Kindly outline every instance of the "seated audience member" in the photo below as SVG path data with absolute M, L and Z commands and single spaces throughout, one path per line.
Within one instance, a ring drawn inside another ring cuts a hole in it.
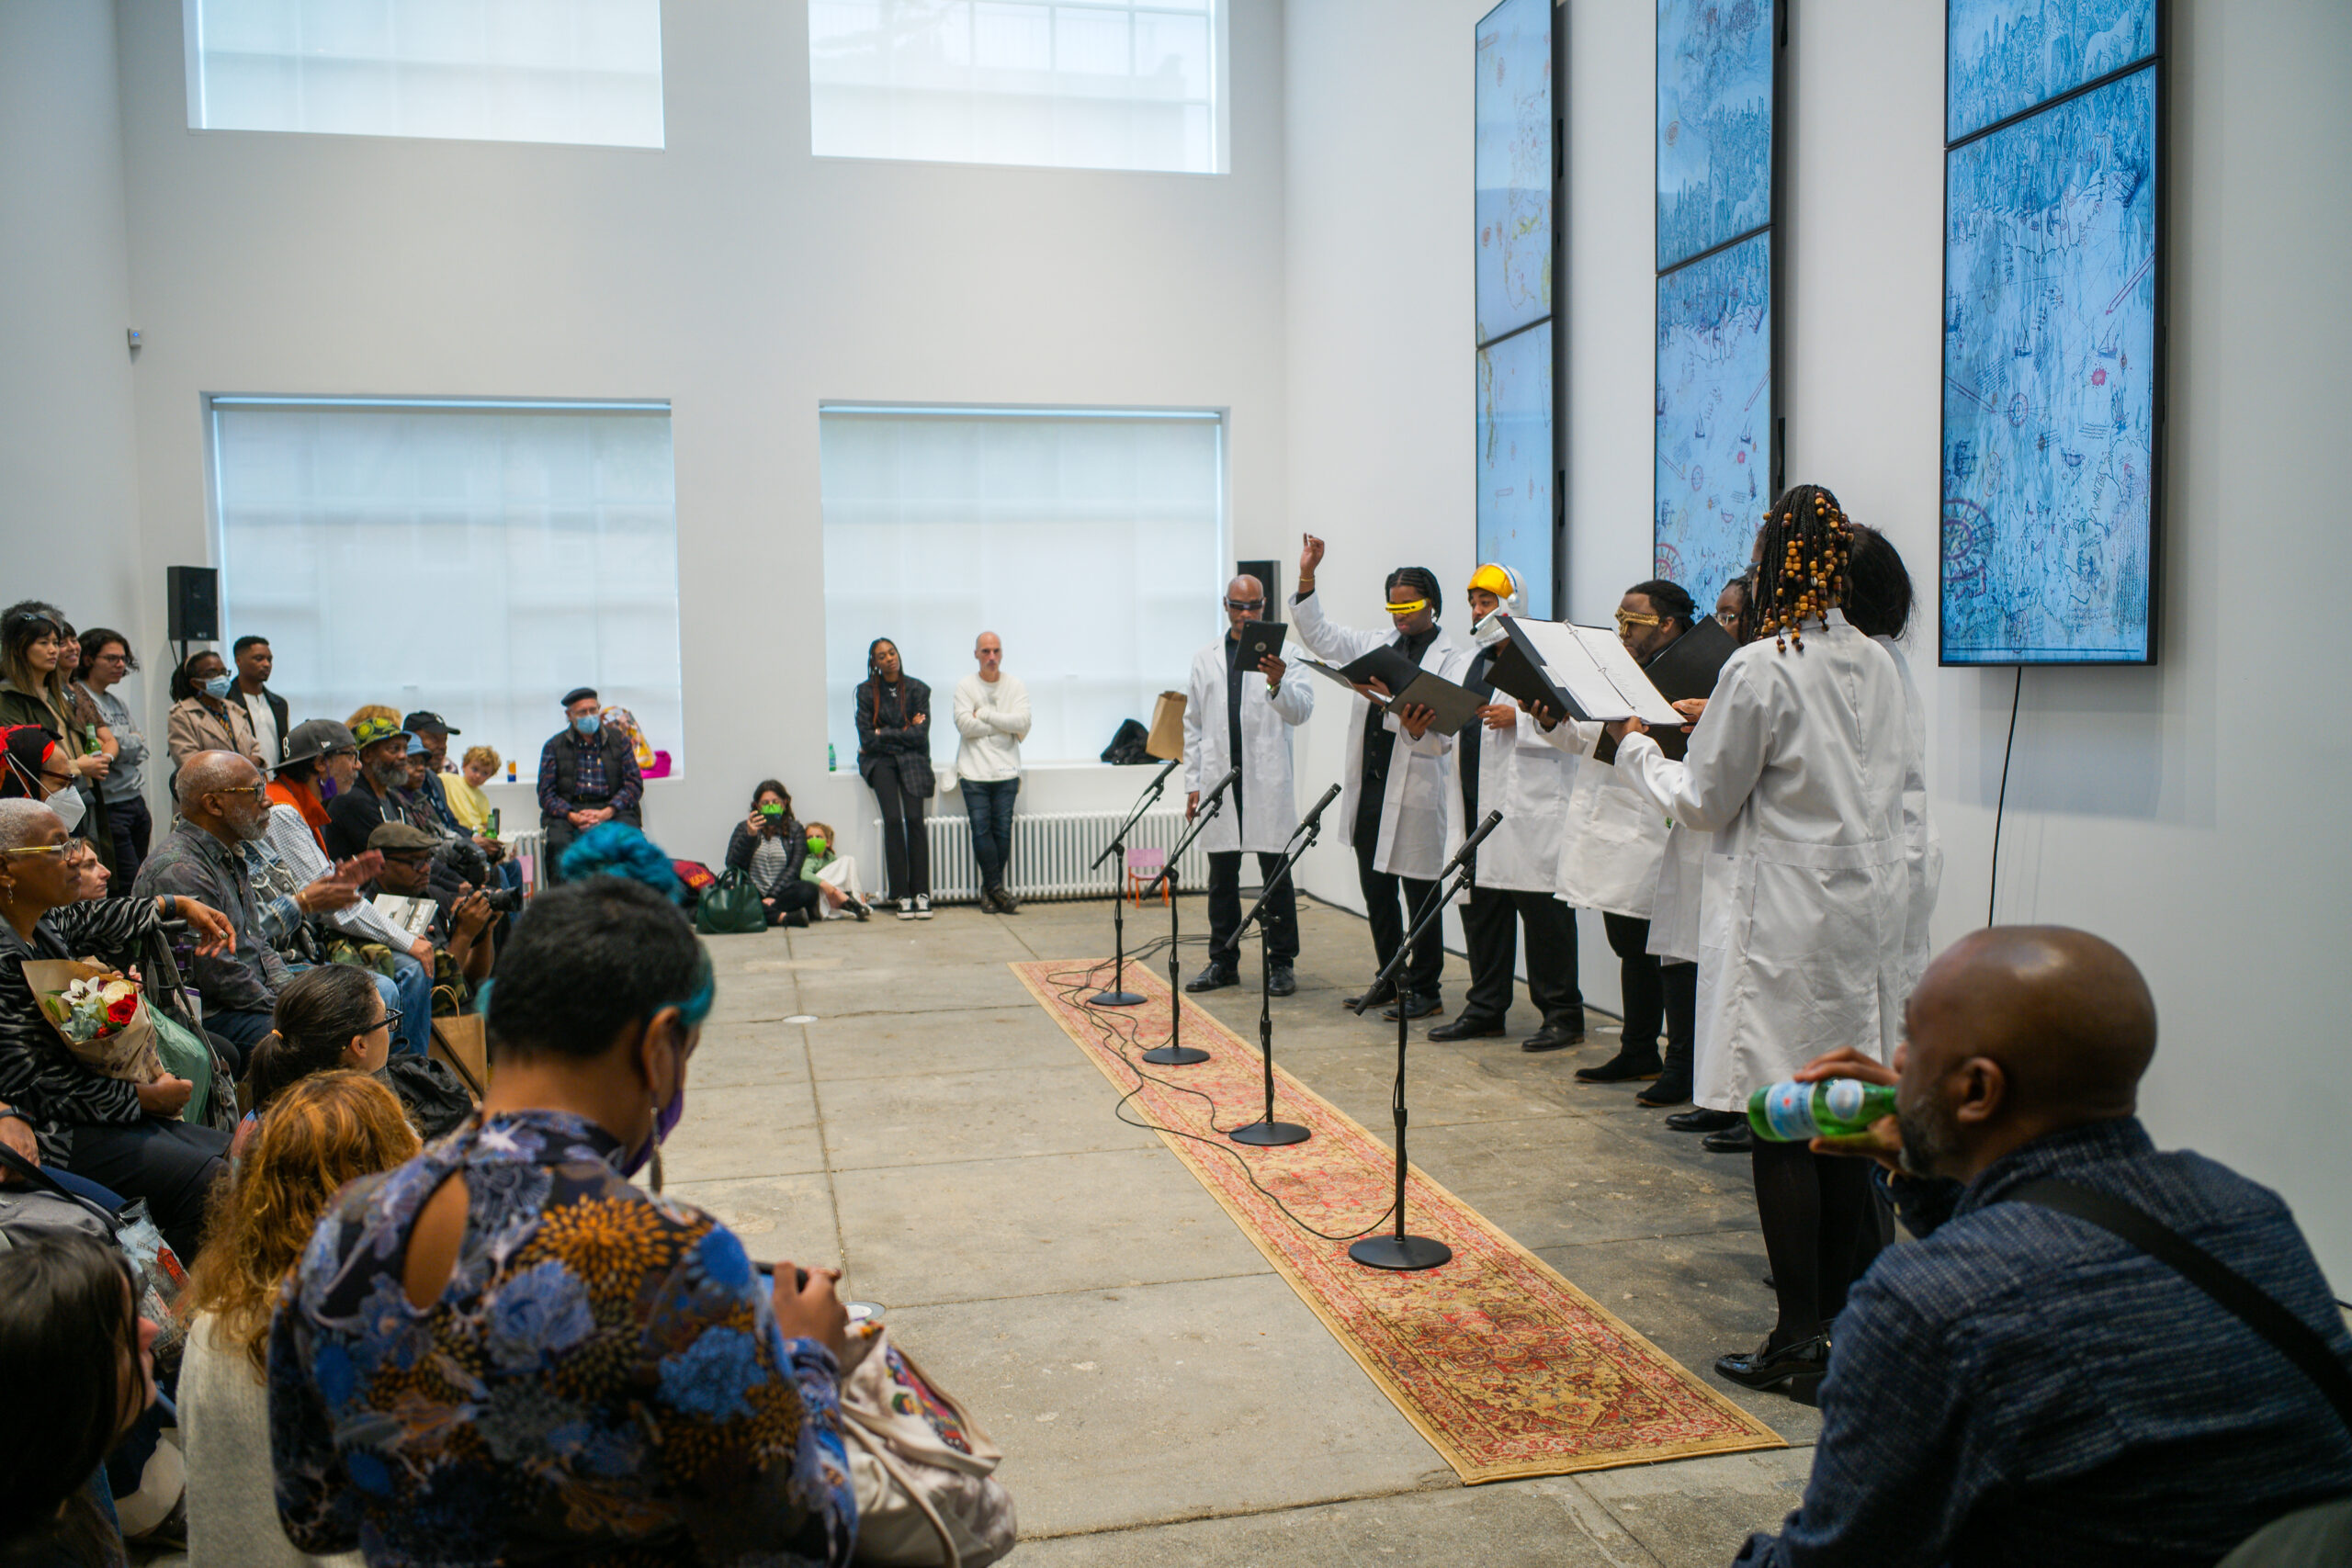
M 278 1095 L 308 1077 L 345 1069 L 371 1075 L 380 1072 L 390 1059 L 398 1016 L 386 1006 L 370 973 L 350 965 L 331 964 L 302 971 L 280 992 L 274 1016 L 275 1031 L 256 1047 L 244 1081 L 253 1112 L 264 1111 Z
M 283 758 L 268 776 L 267 795 L 274 806 L 290 807 L 324 854 L 329 798 L 350 788 L 359 771 L 357 741 L 346 726 L 331 719 L 310 719 L 290 728 L 283 739 Z
M 375 1561 L 412 1562 L 561 1561 L 848 1562 L 857 1525 L 838 1410 L 837 1365 L 847 1320 L 830 1269 L 755 1271 L 735 1235 L 695 1208 L 630 1183 L 684 1111 L 688 1066 L 715 991 L 710 964 L 680 909 L 659 892 L 621 877 L 595 875 L 542 894 L 517 924 L 488 1001 L 492 1077 L 481 1115 L 387 1176 L 361 1178 L 331 1202 L 278 1299 L 269 1333 L 268 1396 L 278 1514 L 294 1546 L 310 1552 L 348 1551 L 364 1539 Z
M 175 1394 L 187 1468 L 188 1546 L 191 1563 L 295 1568 L 316 1562 L 288 1542 L 276 1515 L 266 1392 L 270 1314 L 284 1279 L 309 1243 L 319 1217 L 345 1182 L 396 1168 L 418 1155 L 420 1144 L 391 1091 L 363 1071 L 328 1070 L 302 1077 L 273 1096 L 214 1204 L 206 1256 L 190 1273 L 185 1304 L 194 1311 Z M 354 1004 L 380 1005 L 370 987 L 348 994 Z M 355 1553 L 330 1561 L 357 1565 Z
M 345 908 L 356 902 L 367 863 L 347 863 L 307 883 L 299 883 L 266 840 L 270 812 L 262 778 L 249 759 L 227 752 L 205 751 L 186 759 L 175 783 L 179 816 L 170 833 L 143 865 L 133 894 L 144 897 L 170 895 L 191 897 L 225 912 L 235 937 L 233 953 L 198 959 L 188 979 L 203 998 L 205 1027 L 233 1043 L 239 1073 L 254 1044 L 269 1031 L 277 995 L 294 972 L 280 946 L 300 948 L 306 916 Z
M 419 744 L 411 753 L 424 758 L 421 780 L 413 765 L 412 786 L 447 830 L 454 834 L 469 834 L 470 830 L 455 813 L 443 784 L 450 773 L 447 753 L 449 735 L 462 732 L 451 729 L 438 714 L 424 711 L 408 714 L 402 724 Z
M 145 795 L 144 768 L 150 750 L 136 713 L 113 690 L 139 666 L 124 634 L 101 626 L 81 634 L 82 682 L 90 694 L 114 750 L 112 761 L 100 784 L 114 850 L 113 868 L 122 886 L 130 886 L 146 855 L 152 835 L 152 817 Z
M 31 800 L 0 800 L 0 1099 L 29 1120 L 51 1161 L 130 1199 L 146 1197 L 160 1231 L 185 1261 L 196 1257 L 208 1189 L 224 1172 L 227 1136 L 178 1120 L 194 1089 L 187 1080 L 171 1076 L 142 1085 L 102 1076 L 80 1061 L 40 1012 L 21 967 L 24 961 L 94 957 L 119 968 L 133 964 L 161 919 L 184 919 L 199 936 L 198 963 L 225 949 L 234 933 L 220 910 L 190 897 L 83 899 L 76 845 L 50 807 Z
M 493 780 L 503 761 L 495 749 L 486 745 L 477 745 L 465 750 L 458 773 L 442 774 L 441 783 L 448 807 L 464 830 L 481 840 L 491 840 L 491 806 L 482 787 Z
M 496 952 L 488 933 L 502 915 L 492 908 L 488 893 L 460 883 L 454 900 L 435 899 L 439 907 L 420 936 L 439 953 L 445 953 L 469 987 L 478 987 L 491 971 Z M 400 897 L 435 898 L 431 878 L 437 840 L 407 822 L 385 822 L 371 834 L 370 848 L 382 856 L 378 886 L 385 892 Z
M 1915 1244 L 1888 1247 L 1848 1297 L 1819 1395 L 1824 1422 L 1804 1501 L 1778 1535 L 1751 1537 L 1739 1562 L 1891 1568 L 1951 1562 L 2209 1565 L 2268 1521 L 2304 1506 L 2352 1495 L 2352 1435 L 2310 1375 L 2172 1267 L 2102 1226 L 2036 1201 L 2031 1188 L 2051 1180 L 2123 1201 L 2217 1259 L 2314 1330 L 2338 1361 L 2352 1361 L 2352 1341 L 2309 1246 L 2278 1196 L 2196 1153 L 2159 1153 L 2135 1115 L 2136 1089 L 2156 1047 L 2154 999 L 2131 960 L 2099 938 L 2060 927 L 2005 927 L 1965 936 L 1934 961 L 1910 999 L 1895 1071 L 1849 1049 L 1814 1060 L 1802 1075 L 1896 1084 L 1897 1113 L 1837 1147 L 1879 1156 Z
M 542 751 L 537 783 L 546 863 L 560 875 L 565 852 L 580 835 L 602 823 L 616 820 L 641 829 L 642 780 L 634 747 L 623 730 L 602 727 L 596 691 L 582 686 L 568 693 L 562 700 L 567 727 L 548 740 Z
M 127 1559 L 103 1466 L 107 1454 L 138 1425 L 157 1396 L 152 1351 L 158 1327 L 140 1314 L 137 1288 L 127 1260 L 114 1247 L 77 1235 L 32 1239 L 0 1252 L 0 1386 L 8 1390 L 13 1437 L 0 1469 L 0 1564 L 20 1568 L 116 1568 Z
M 328 855 L 340 862 L 366 852 L 372 831 L 387 818 L 404 819 L 391 798 L 395 792 L 404 790 L 409 773 L 407 756 L 411 737 L 401 728 L 398 715 L 389 708 L 371 706 L 356 711 L 346 725 L 356 745 L 359 765 L 347 788 L 339 782 L 336 795 L 327 803 L 327 822 L 322 832 Z
M 224 750 L 246 757 L 257 769 L 269 767 L 275 760 L 265 755 L 254 732 L 246 706 L 232 697 L 235 681 L 221 655 L 209 649 L 191 654 L 173 675 L 168 691 L 174 702 L 167 715 L 167 750 L 175 768 L 184 767 L 190 757 L 207 750 Z
M 803 880 L 800 873 L 806 852 L 805 831 L 791 812 L 789 794 L 778 781 L 767 780 L 757 785 L 749 816 L 733 829 L 724 860 L 729 868 L 746 872 L 762 898 L 769 925 L 808 926 L 810 910 L 822 903 L 816 885 Z
M 823 903 L 823 918 L 831 919 L 849 915 L 863 922 L 871 917 L 871 908 L 856 896 L 856 866 L 853 858 L 837 852 L 837 839 L 829 825 L 811 822 L 805 830 L 806 849 L 800 874 L 803 879 L 817 886 Z

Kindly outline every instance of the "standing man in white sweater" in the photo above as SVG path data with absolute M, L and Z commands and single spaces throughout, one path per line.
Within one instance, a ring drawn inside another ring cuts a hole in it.
M 983 631 L 976 640 L 977 672 L 962 677 L 954 693 L 954 721 L 962 739 L 956 763 L 982 884 L 980 905 L 983 911 L 1012 915 L 1019 906 L 1004 885 L 1012 845 L 1012 811 L 1020 783 L 1019 744 L 1030 731 L 1032 719 L 1028 693 L 1018 677 L 1003 672 L 1001 641 L 995 633 Z

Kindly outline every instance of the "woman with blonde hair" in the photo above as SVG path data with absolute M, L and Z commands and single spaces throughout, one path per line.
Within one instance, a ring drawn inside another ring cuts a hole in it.
M 321 1215 L 342 1187 L 356 1178 L 394 1168 L 418 1154 L 421 1145 L 392 1092 L 365 1072 L 335 1070 L 311 1074 L 286 1088 L 268 1104 L 231 1180 L 216 1192 L 207 1247 L 190 1275 L 187 1298 L 195 1311 L 176 1393 L 187 1472 L 189 1556 L 192 1565 L 358 1563 L 358 1554 L 322 1559 L 305 1555 L 288 1542 L 275 1510 L 265 1377 L 270 1316 L 284 1278 L 308 1245 Z

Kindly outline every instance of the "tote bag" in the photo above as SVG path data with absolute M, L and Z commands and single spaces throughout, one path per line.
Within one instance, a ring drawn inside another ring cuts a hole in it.
M 731 867 L 720 874 L 714 886 L 703 894 L 695 908 L 695 928 L 703 934 L 734 934 L 761 931 L 766 928 L 766 910 L 747 872 Z

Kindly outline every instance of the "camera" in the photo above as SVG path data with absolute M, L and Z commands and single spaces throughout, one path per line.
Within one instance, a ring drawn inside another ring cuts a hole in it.
M 524 892 L 518 888 L 492 887 L 484 890 L 483 895 L 491 909 L 502 914 L 514 914 L 522 908 L 525 899 Z

